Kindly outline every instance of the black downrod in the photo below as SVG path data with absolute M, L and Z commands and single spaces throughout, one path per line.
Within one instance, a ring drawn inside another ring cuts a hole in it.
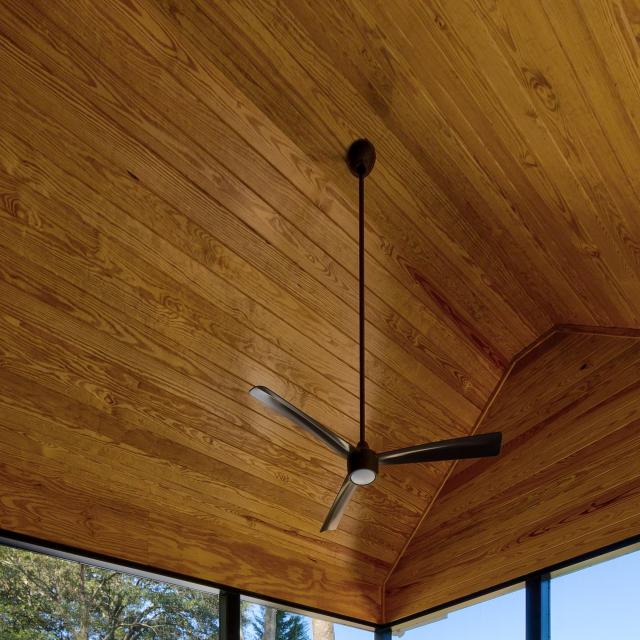
M 364 186 L 365 179 L 371 171 L 375 163 L 375 149 L 371 142 L 365 139 L 359 139 L 352 144 L 347 153 L 347 163 L 351 172 L 357 176 L 359 185 L 359 217 L 358 221 L 359 275 L 359 398 L 360 440 L 359 445 L 366 445 L 365 434 L 365 407 L 366 403 L 365 390 L 365 222 L 364 199 L 365 195 Z

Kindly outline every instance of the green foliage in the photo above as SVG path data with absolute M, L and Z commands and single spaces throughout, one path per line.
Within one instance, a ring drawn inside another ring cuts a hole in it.
M 200 591 L 14 549 L 0 547 L 0 626 L 4 640 L 218 640 L 218 597 Z
M 276 636 L 277 640 L 309 640 L 309 627 L 308 623 L 304 617 L 299 615 L 290 614 L 279 611 L 276 617 Z M 282 614 L 280 622 L 278 620 L 278 614 Z
M 273 640 L 310 640 L 309 624 L 306 618 L 300 615 L 277 610 L 275 618 L 275 637 Z M 265 638 L 265 615 L 267 611 L 266 607 L 254 605 L 248 615 L 248 623 L 245 628 L 245 640 L 271 640 L 273 639 Z

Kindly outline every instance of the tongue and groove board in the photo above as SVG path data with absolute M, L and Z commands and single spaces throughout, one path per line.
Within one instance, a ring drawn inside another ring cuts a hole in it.
M 318 530 L 345 473 L 340 460 L 247 395 L 252 384 L 266 385 L 347 439 L 358 440 L 356 183 L 344 164 L 344 152 L 355 137 L 366 136 L 376 144 L 378 163 L 367 183 L 366 230 L 367 435 L 373 449 L 384 450 L 469 434 L 516 354 L 558 324 L 640 327 L 638 136 L 638 9 L 632 2 L 603 2 L 276 2 L 213 3 L 196 0 L 61 2 L 0 0 L 0 443 L 3 453 L 0 525 L 7 529 L 370 621 L 444 598 L 411 574 L 412 595 L 398 605 L 393 585 L 406 587 L 403 560 L 448 496 L 450 463 L 385 468 L 374 486 L 356 493 L 339 531 L 321 535 Z
M 640 338 L 631 336 L 561 331 L 556 332 L 515 364 L 480 427 L 480 431 L 503 431 L 503 452 L 498 459 L 458 462 L 386 584 L 386 618 L 392 620 L 469 595 L 640 533 Z

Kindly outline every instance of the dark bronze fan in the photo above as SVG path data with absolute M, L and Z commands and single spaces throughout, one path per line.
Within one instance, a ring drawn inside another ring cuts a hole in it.
M 332 450 L 347 460 L 347 474 L 320 531 L 336 529 L 353 493 L 358 486 L 369 485 L 376 479 L 379 465 L 405 464 L 495 456 L 500 453 L 502 434 L 497 432 L 439 441 L 378 453 L 369 448 L 365 438 L 365 405 L 364 332 L 365 328 L 364 301 L 365 292 L 364 281 L 364 183 L 374 166 L 376 157 L 374 146 L 367 139 L 359 139 L 350 146 L 346 158 L 349 169 L 358 178 L 359 190 L 359 377 L 360 437 L 356 447 L 264 386 L 253 386 L 250 391 L 251 395 L 316 437 Z

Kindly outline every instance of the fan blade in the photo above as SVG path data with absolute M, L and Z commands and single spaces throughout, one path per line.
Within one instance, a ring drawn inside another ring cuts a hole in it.
M 426 462 L 495 456 L 500 454 L 502 434 L 498 432 L 490 433 L 439 441 L 391 451 L 379 454 L 379 463 L 384 464 L 400 464 Z
M 345 440 L 326 427 L 322 425 L 269 389 L 263 386 L 254 386 L 249 390 L 250 395 L 257 399 L 275 411 L 284 416 L 316 437 L 330 448 L 339 454 L 345 457 L 349 454 L 353 447 Z
M 321 533 L 328 530 L 336 530 L 353 493 L 358 486 L 351 481 L 348 475 L 344 481 L 326 517 L 321 529 Z

